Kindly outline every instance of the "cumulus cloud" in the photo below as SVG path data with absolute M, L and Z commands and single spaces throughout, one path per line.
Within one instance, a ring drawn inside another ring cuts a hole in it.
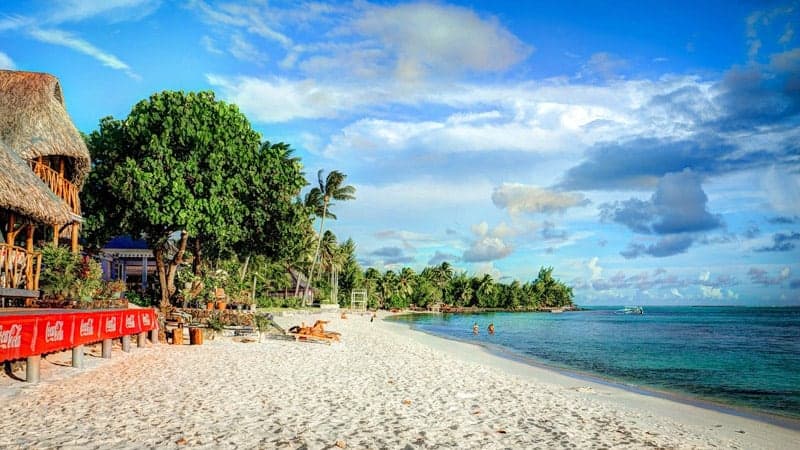
M 428 3 L 414 3 L 388 6 L 368 5 L 361 16 L 345 26 L 349 31 L 380 42 L 383 53 L 378 55 L 392 65 L 394 74 L 399 78 L 415 80 L 433 72 L 470 71 L 500 71 L 509 68 L 527 56 L 531 50 L 493 18 L 485 19 L 480 17 L 471 10 L 463 7 Z
M 561 192 L 553 191 L 536 186 L 526 185 L 515 183 L 505 183 L 495 189 L 492 195 L 492 202 L 500 208 L 507 209 L 511 214 L 526 213 L 542 213 L 546 214 L 558 212 L 562 213 L 569 208 L 588 204 L 588 200 L 581 193 Z
M 700 287 L 703 298 L 718 299 L 723 299 L 723 294 L 721 289 L 702 285 L 698 287 Z
M 586 265 L 589 270 L 590 270 L 591 274 L 590 279 L 595 280 L 602 278 L 602 274 L 603 268 L 598 264 L 599 258 L 595 256 L 588 261 Z
M 485 236 L 475 241 L 469 249 L 464 252 L 462 259 L 467 262 L 483 262 L 501 259 L 507 256 L 513 251 L 513 247 L 502 240 L 498 238 Z
M 659 182 L 650 200 L 646 201 L 637 199 L 607 203 L 600 206 L 601 219 L 625 225 L 633 232 L 643 234 L 654 234 L 663 236 L 653 244 L 631 243 L 628 248 L 621 253 L 625 258 L 634 258 L 644 255 L 659 257 L 669 256 L 685 252 L 690 247 L 694 240 L 692 233 L 707 231 L 720 227 L 722 223 L 719 217 L 711 214 L 707 209 L 708 198 L 702 188 L 700 177 L 688 169 L 678 173 L 667 174 Z
M 11 69 L 11 70 L 15 69 L 15 65 L 13 61 L 6 53 L 2 52 L 0 52 L 0 69 Z
M 491 230 L 486 222 L 482 222 L 472 226 L 472 230 L 476 237 L 469 247 L 462 255 L 462 260 L 466 262 L 486 262 L 504 258 L 513 252 L 513 246 L 505 241 L 501 237 L 505 231 L 502 227 L 500 233 Z

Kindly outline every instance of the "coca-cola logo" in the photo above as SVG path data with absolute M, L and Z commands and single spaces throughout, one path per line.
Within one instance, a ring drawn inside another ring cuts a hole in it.
M 45 342 L 56 342 L 63 341 L 64 337 L 64 321 L 57 321 L 52 324 L 48 321 L 45 328 Z
M 135 328 L 135 317 L 132 315 L 127 315 L 126 318 L 125 327 L 128 328 Z
M 92 317 L 87 319 L 82 319 L 80 324 L 79 335 L 82 337 L 86 336 L 90 336 L 94 334 L 93 325 L 93 321 Z
M 142 317 L 142 322 L 144 326 L 148 326 L 151 324 L 150 320 L 150 316 L 146 314 L 145 313 Z
M 116 330 L 117 326 L 117 322 L 116 317 L 110 317 L 106 319 L 105 327 L 105 331 L 108 332 L 112 332 Z
M 0 349 L 21 348 L 21 336 L 23 328 L 21 324 L 11 324 L 8 328 L 4 328 L 3 325 L 0 325 Z

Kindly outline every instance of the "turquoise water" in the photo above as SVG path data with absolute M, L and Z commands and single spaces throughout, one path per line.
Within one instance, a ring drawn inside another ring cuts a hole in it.
M 542 313 L 505 313 L 425 315 L 401 316 L 395 320 L 407 322 L 415 329 L 441 336 L 501 348 L 514 354 L 548 365 L 591 374 L 620 383 L 674 393 L 695 398 L 792 418 L 800 419 L 800 308 L 688 307 L 645 307 L 645 315 L 617 315 L 612 308 L 558 314 Z M 490 322 L 496 326 L 496 335 L 490 335 L 485 331 Z M 477 321 L 481 330 L 477 336 L 472 333 L 472 326 Z

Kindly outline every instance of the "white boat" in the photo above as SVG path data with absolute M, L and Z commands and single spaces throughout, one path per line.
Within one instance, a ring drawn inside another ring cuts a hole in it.
M 643 308 L 640 306 L 625 306 L 623 309 L 615 311 L 615 314 L 623 314 L 640 315 L 644 314 Z

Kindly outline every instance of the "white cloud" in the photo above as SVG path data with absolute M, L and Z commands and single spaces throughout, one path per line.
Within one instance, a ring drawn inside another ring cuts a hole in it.
M 114 55 L 104 52 L 85 40 L 78 38 L 67 32 L 56 29 L 45 29 L 33 28 L 29 30 L 29 34 L 36 39 L 43 42 L 64 46 L 85 54 L 99 61 L 104 65 L 113 69 L 123 71 L 131 77 L 137 79 L 140 77 L 133 72 L 129 66 Z
M 768 200 L 773 209 L 779 214 L 789 216 L 800 215 L 800 179 L 800 174 L 794 173 L 788 170 L 776 167 L 772 167 L 763 179 L 762 184 Z
M 315 80 L 292 81 L 282 78 L 265 80 L 249 77 L 239 77 L 234 79 L 213 75 L 206 75 L 208 82 L 222 91 L 223 97 L 236 104 L 254 120 L 265 123 L 284 122 L 296 119 L 330 118 L 338 115 L 340 111 L 350 109 L 358 103 L 358 95 L 351 91 L 342 91 L 321 86 Z
M 578 193 L 562 192 L 553 191 L 536 186 L 525 185 L 516 183 L 505 183 L 495 189 L 492 195 L 492 201 L 497 206 L 508 210 L 510 214 L 527 213 L 551 213 L 558 212 L 562 213 L 568 208 L 585 205 L 587 201 L 583 195 Z
M 475 264 L 474 269 L 476 276 L 490 275 L 495 281 L 502 279 L 502 274 L 499 269 L 495 268 L 492 262 L 484 262 L 486 263 Z
M 708 281 L 710 277 L 710 272 L 708 271 L 707 271 L 700 273 L 700 274 L 698 278 L 699 281 Z
M 471 243 L 469 248 L 463 254 L 462 259 L 466 262 L 485 262 L 504 258 L 513 252 L 514 248 L 506 239 L 519 233 L 519 231 L 502 222 L 492 230 L 487 223 L 483 221 L 472 226 L 472 232 L 476 235 L 476 239 Z
M 268 56 L 262 52 L 255 46 L 240 35 L 236 34 L 231 37 L 231 43 L 229 49 L 231 55 L 240 60 L 251 62 L 261 65 L 266 62 Z
M 591 272 L 591 276 L 590 279 L 593 280 L 602 279 L 602 274 L 603 268 L 598 264 L 599 258 L 595 256 L 595 257 L 591 258 L 587 264 L 587 266 Z
M 0 52 L 0 69 L 15 69 L 15 65 L 13 61 L 6 53 L 2 52 Z
M 214 39 L 206 35 L 201 38 L 201 43 L 206 50 L 210 53 L 220 55 L 225 53 L 218 48 Z
M 58 0 L 50 3 L 53 10 L 49 15 L 46 20 L 51 23 L 75 22 L 98 16 L 106 17 L 113 22 L 118 22 L 126 20 L 137 20 L 147 16 L 153 12 L 160 6 L 161 0 L 104 0 L 98 1 L 76 0 Z
M 387 63 L 393 64 L 394 74 L 401 79 L 417 79 L 431 73 L 470 71 L 501 71 L 507 69 L 526 57 L 532 51 L 494 19 L 484 20 L 468 9 L 462 7 L 424 3 L 415 3 L 386 7 L 369 4 L 365 9 L 363 15 L 347 26 L 350 31 L 381 42 Z
M 672 288 L 670 291 L 672 295 L 679 298 L 683 298 L 683 296 L 677 288 Z
M 703 298 L 718 299 L 722 299 L 723 295 L 721 289 L 703 285 L 699 285 L 701 290 Z

